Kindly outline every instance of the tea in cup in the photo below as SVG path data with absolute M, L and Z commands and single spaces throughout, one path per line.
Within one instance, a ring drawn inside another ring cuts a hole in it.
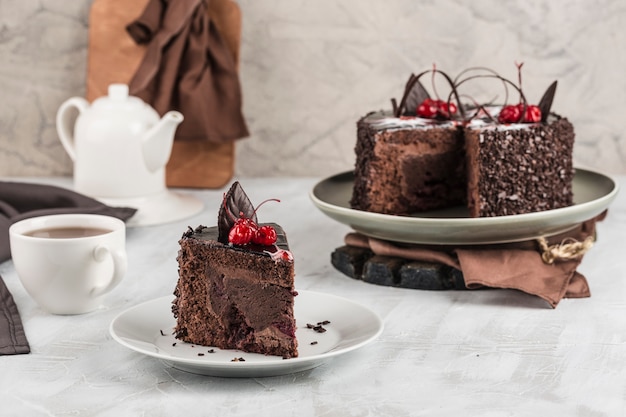
M 102 305 L 103 296 L 119 284 L 126 273 L 127 261 L 125 246 L 126 228 L 124 222 L 114 217 L 91 214 L 58 214 L 30 218 L 15 222 L 9 229 L 10 246 L 13 263 L 19 278 L 26 290 L 42 309 L 54 314 L 81 314 L 95 310 Z

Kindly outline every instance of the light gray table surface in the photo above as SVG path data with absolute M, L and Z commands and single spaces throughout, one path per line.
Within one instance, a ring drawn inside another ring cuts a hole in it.
M 286 229 L 296 264 L 297 289 L 334 294 L 367 306 L 383 320 L 385 328 L 379 338 L 355 351 L 330 359 L 314 369 L 294 374 L 262 378 L 223 378 L 191 374 L 118 344 L 109 333 L 109 324 L 118 314 L 142 302 L 172 294 L 177 278 L 177 241 L 188 226 L 214 225 L 224 190 L 176 190 L 196 196 L 204 202 L 204 210 L 195 216 L 155 226 L 135 227 L 127 229 L 128 271 L 122 283 L 106 297 L 103 309 L 79 316 L 57 316 L 44 313 L 25 292 L 10 261 L 0 264 L 0 271 L 20 311 L 32 352 L 26 355 L 0 356 L 0 416 L 261 416 L 546 416 L 623 416 L 626 411 L 626 261 L 623 244 L 626 233 L 626 196 L 619 194 L 598 228 L 598 241 L 578 268 L 590 282 L 592 298 L 563 300 L 556 309 L 529 295 L 511 290 L 450 291 L 423 291 L 375 286 L 354 280 L 336 271 L 330 263 L 330 253 L 341 244 L 349 228 L 326 217 L 311 203 L 308 194 L 319 178 L 240 179 L 253 203 L 269 198 L 280 198 L 282 203 L 266 204 L 258 213 L 260 221 L 276 221 Z M 72 188 L 70 179 L 47 179 L 52 183 Z M 626 177 L 616 177 L 623 187 Z

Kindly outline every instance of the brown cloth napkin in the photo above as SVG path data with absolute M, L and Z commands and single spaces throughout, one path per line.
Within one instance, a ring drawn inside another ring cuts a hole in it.
M 176 140 L 207 140 L 214 143 L 223 143 L 242 138 L 249 135 L 241 110 L 242 103 L 241 88 L 234 58 L 209 16 L 207 0 L 150 0 L 143 13 L 138 19 L 127 26 L 128 33 L 139 44 L 148 44 L 144 58 L 130 83 L 130 93 L 139 97 L 154 107 L 161 116 L 169 110 L 179 110 L 185 118 L 176 131 Z
M 357 233 L 349 233 L 345 239 L 346 245 L 369 248 L 377 255 L 389 256 L 448 265 L 461 271 L 467 288 L 472 289 L 484 287 L 514 289 L 542 298 L 555 308 L 562 298 L 577 298 L 590 297 L 590 290 L 586 278 L 576 270 L 582 260 L 582 255 L 575 259 L 557 260 L 552 263 L 546 263 L 542 258 L 542 250 L 537 241 L 529 241 L 496 245 L 464 246 L 455 247 L 401 244 L 368 237 Z M 606 211 L 596 217 L 584 222 L 574 229 L 560 235 L 550 237 L 546 243 L 551 246 L 567 242 L 584 242 L 587 238 L 595 236 L 595 223 L 605 218 Z
M 12 182 L 0 182 L 0 263 L 11 258 L 8 229 L 10 225 L 20 220 L 31 217 L 53 214 L 72 213 L 87 213 L 113 216 L 125 221 L 136 213 L 136 209 L 125 207 L 110 207 L 98 201 L 72 191 L 58 187 L 39 184 L 32 184 Z M 1 276 L 0 279 L 0 355 L 5 355 L 29 353 L 30 349 L 16 305 Z

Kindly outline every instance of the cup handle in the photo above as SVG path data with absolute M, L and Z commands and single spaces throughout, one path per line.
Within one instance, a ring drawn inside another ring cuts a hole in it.
M 111 250 L 107 245 L 98 245 L 93 252 L 94 259 L 98 262 L 102 262 L 107 259 L 107 256 L 111 256 L 114 265 L 112 276 L 110 280 L 107 284 L 95 287 L 90 292 L 90 297 L 97 297 L 107 293 L 120 283 L 126 272 L 127 268 L 127 257 L 125 251 Z

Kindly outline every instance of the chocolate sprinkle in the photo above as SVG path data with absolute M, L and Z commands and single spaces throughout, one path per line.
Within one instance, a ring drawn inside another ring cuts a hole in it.
M 314 330 L 315 332 L 322 333 L 326 332 L 326 329 L 321 325 L 324 324 L 328 324 L 331 322 L 329 321 L 326 321 L 322 322 L 318 322 L 317 325 L 315 325 L 308 323 L 306 325 L 307 328 L 310 329 Z

